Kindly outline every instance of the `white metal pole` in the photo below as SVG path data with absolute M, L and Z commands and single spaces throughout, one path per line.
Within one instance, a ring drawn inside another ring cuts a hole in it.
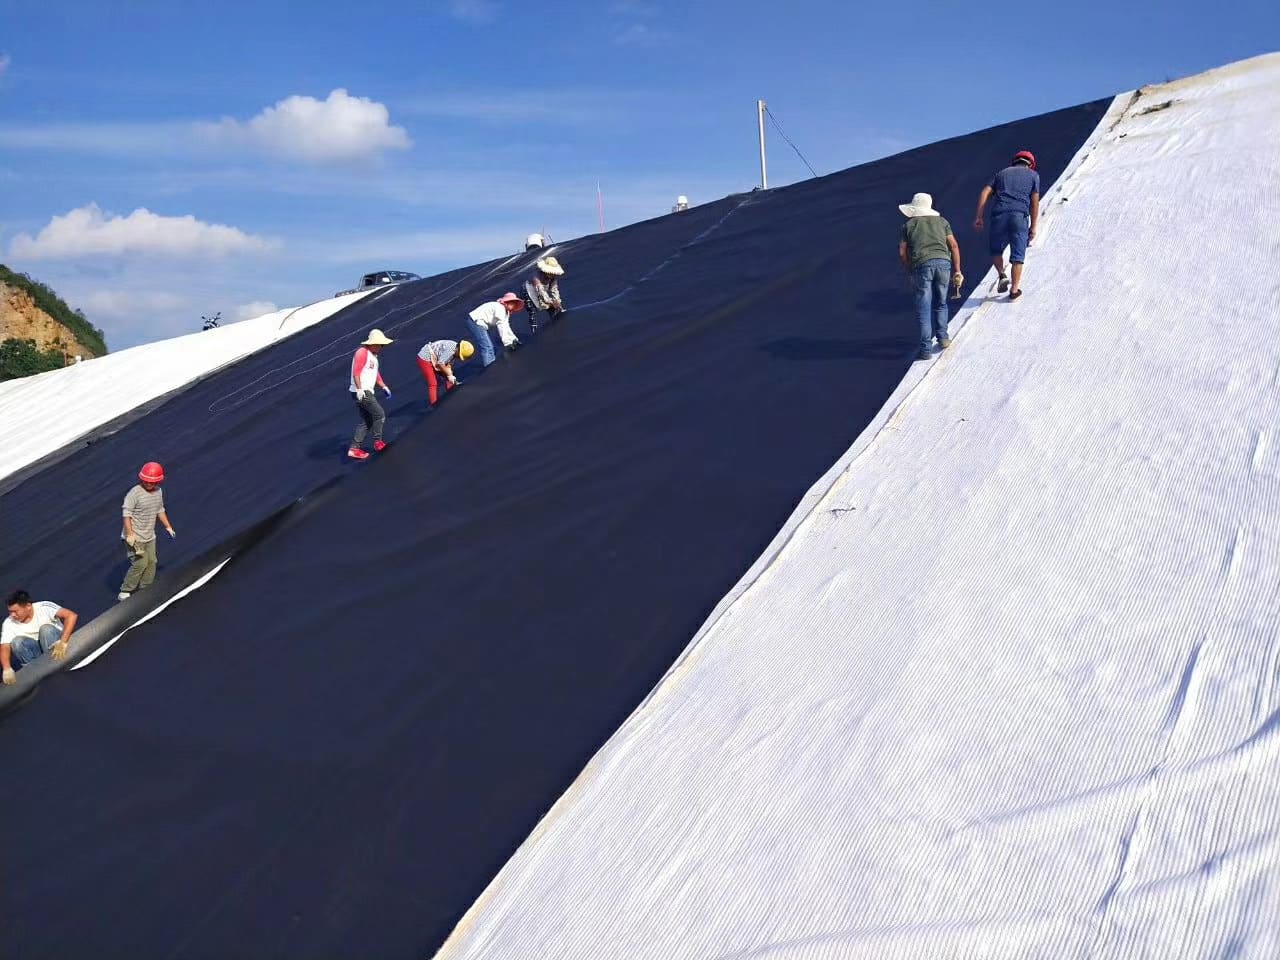
M 764 116 L 766 105 L 765 100 L 757 100 L 759 139 L 760 162 L 761 180 L 761 189 L 768 189 L 765 147 L 765 137 Z

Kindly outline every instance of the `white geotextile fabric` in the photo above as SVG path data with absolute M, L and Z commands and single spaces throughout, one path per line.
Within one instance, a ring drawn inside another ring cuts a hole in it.
M 131 348 L 40 375 L 0 383 L 0 479 L 48 455 L 87 432 L 208 373 L 319 322 L 371 292 L 361 291 L 298 308 L 291 308 L 213 329 Z
M 594 759 L 460 923 L 439 956 L 457 958 L 721 958 L 1274 958 L 1280 955 L 1280 309 L 1280 57 L 1271 55 L 1120 99 L 1056 190 L 1029 258 L 1022 301 L 974 299 L 955 346 L 897 394 L 882 419 L 823 480 L 768 554 L 720 607 L 667 678 Z

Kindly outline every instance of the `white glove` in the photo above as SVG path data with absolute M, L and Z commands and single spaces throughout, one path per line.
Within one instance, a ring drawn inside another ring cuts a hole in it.
M 167 528 L 167 532 L 171 539 L 176 539 L 176 532 L 171 528 Z
M 15 671 L 11 668 L 5 668 L 3 671 L 3 685 L 14 685 L 16 682 L 16 676 Z
M 56 661 L 60 661 L 66 658 L 68 650 L 68 640 L 61 640 L 54 643 L 50 651 L 51 658 Z
M 447 376 L 447 380 L 449 384 L 456 386 L 458 382 L 455 376 Z
M 392 396 L 392 392 L 387 388 L 383 387 L 384 392 L 386 397 L 389 398 Z
M 366 399 L 365 392 L 361 389 L 355 390 L 355 397 L 358 402 L 362 402 Z

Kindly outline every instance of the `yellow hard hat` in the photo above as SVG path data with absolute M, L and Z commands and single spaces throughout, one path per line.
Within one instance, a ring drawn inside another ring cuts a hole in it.
M 469 341 L 464 340 L 459 343 L 458 352 L 460 359 L 464 361 L 470 358 L 474 353 L 474 347 Z

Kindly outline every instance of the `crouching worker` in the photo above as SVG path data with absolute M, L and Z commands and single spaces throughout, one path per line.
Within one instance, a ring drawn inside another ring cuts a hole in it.
M 50 601 L 34 602 L 26 590 L 16 590 L 7 597 L 8 616 L 0 626 L 0 665 L 5 686 L 16 683 L 16 669 L 27 665 L 48 652 L 55 661 L 64 659 L 78 618 L 76 613 Z
M 565 274 L 556 257 L 547 257 L 536 261 L 534 275 L 525 284 L 526 297 L 525 304 L 530 316 L 531 331 L 536 332 L 538 328 L 538 310 L 547 311 L 549 323 L 554 323 L 565 312 L 558 287 L 558 279 Z
M 510 327 L 510 316 L 524 308 L 523 300 L 512 292 L 507 292 L 498 300 L 485 303 L 468 314 L 468 323 L 480 354 L 482 365 L 486 367 L 496 360 L 496 351 L 491 338 L 490 330 L 496 328 L 504 347 L 509 350 L 516 350 L 521 344 Z
M 147 462 L 138 474 L 139 483 L 130 489 L 123 502 L 121 537 L 125 543 L 130 566 L 118 594 L 118 600 L 126 600 L 133 592 L 149 587 L 154 580 L 157 567 L 156 534 L 155 525 L 158 518 L 172 539 L 177 536 L 165 512 L 163 493 L 160 486 L 164 479 L 163 467 L 157 462 Z
M 916 193 L 909 204 L 898 205 L 900 210 L 907 219 L 900 234 L 899 259 L 911 278 L 919 337 L 918 360 L 928 360 L 932 355 L 933 342 L 936 337 L 939 348 L 946 349 L 951 343 L 948 329 L 949 313 L 947 294 L 955 276 L 961 275 L 960 251 L 950 224 L 933 209 L 931 194 Z
M 390 398 L 391 392 L 380 375 L 378 355 L 383 347 L 395 342 L 385 336 L 379 328 L 371 329 L 368 336 L 354 354 L 349 389 L 357 406 L 361 420 L 356 427 L 348 453 L 349 458 L 360 460 L 368 459 L 369 455 L 363 448 L 366 436 L 372 432 L 374 451 L 381 452 L 387 445 L 383 438 L 386 415 L 375 394 L 375 387 L 381 387 L 386 395 Z
M 427 385 L 429 406 L 434 407 L 438 399 L 438 374 L 443 375 L 445 379 L 445 391 L 451 391 L 458 384 L 453 369 L 453 364 L 464 362 L 474 354 L 474 346 L 468 341 L 464 340 L 459 343 L 451 340 L 439 340 L 426 343 L 417 356 L 417 363 Z

